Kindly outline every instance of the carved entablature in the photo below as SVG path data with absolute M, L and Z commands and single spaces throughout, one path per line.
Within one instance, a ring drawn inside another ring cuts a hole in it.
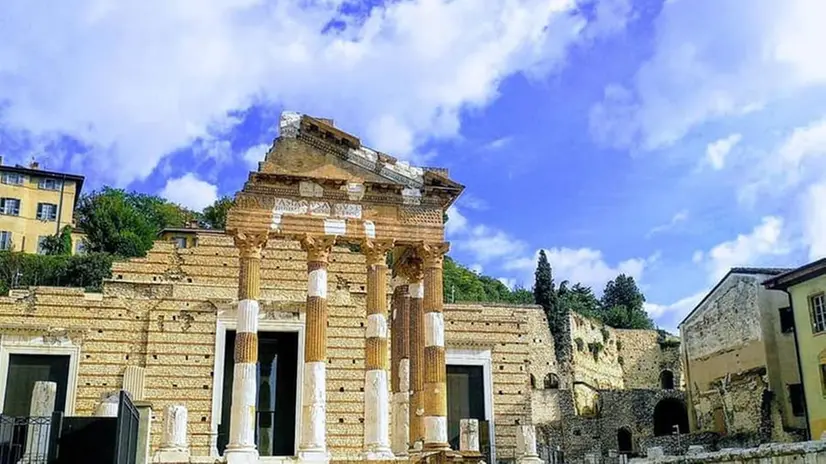
M 282 237 L 304 234 L 336 236 L 339 243 L 359 243 L 365 239 L 395 239 L 398 245 L 409 245 L 423 242 L 436 243 L 444 241 L 444 213 L 465 188 L 448 178 L 446 170 L 414 167 L 407 163 L 363 146 L 359 139 L 334 127 L 332 121 L 286 112 L 281 115 L 280 135 L 257 172 L 251 174 L 242 191 L 238 193 L 227 220 L 227 229 L 236 232 L 268 232 L 270 236 Z

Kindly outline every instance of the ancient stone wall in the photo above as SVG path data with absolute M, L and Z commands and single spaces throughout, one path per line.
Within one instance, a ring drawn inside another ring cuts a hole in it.
M 674 388 L 680 388 L 682 374 L 679 343 L 667 341 L 662 338 L 661 334 L 653 330 L 640 330 L 618 329 L 615 331 L 617 336 L 619 361 L 623 367 L 624 389 L 647 389 L 660 387 L 663 374 L 667 371 L 673 378 Z
M 618 360 L 619 355 L 616 344 L 617 340 L 616 330 L 604 325 L 598 321 L 573 313 L 571 317 L 571 332 L 570 336 L 573 342 L 573 361 L 572 366 L 574 382 L 583 382 L 598 389 L 624 388 L 623 369 Z
M 725 463 L 736 464 L 781 464 L 804 463 L 819 463 L 826 462 L 826 441 L 810 441 L 806 442 L 765 445 L 753 448 L 737 449 L 727 449 L 719 451 L 694 453 L 678 456 L 665 456 L 657 458 L 633 459 L 631 463 L 647 464 L 651 463 L 664 464 L 721 464 Z
M 147 257 L 114 264 L 112 281 L 105 285 L 103 294 L 85 294 L 82 290 L 38 287 L 17 297 L 0 297 L 0 330 L 4 334 L 26 331 L 37 334 L 66 328 L 81 343 L 76 406 L 77 415 L 90 415 L 103 393 L 121 388 L 126 366 L 145 367 L 145 399 L 153 404 L 152 450 L 159 446 L 162 428 L 162 412 L 168 404 L 185 404 L 189 412 L 189 438 L 194 455 L 207 455 L 210 448 L 216 341 L 216 318 L 219 311 L 234 311 L 237 290 L 238 254 L 230 237 L 205 233 L 194 248 L 176 249 L 170 242 L 157 242 Z M 327 393 L 327 430 L 329 447 L 336 457 L 357 457 L 363 446 L 363 405 L 366 272 L 363 255 L 336 247 L 330 261 Z M 531 395 L 528 372 L 531 339 L 527 332 L 542 310 L 534 307 L 467 305 L 446 305 L 446 342 L 449 349 L 490 350 L 497 455 L 513 456 L 517 424 L 530 421 Z M 294 315 L 303 309 L 306 293 L 306 255 L 294 242 L 271 241 L 265 249 L 261 267 L 263 316 L 282 314 Z

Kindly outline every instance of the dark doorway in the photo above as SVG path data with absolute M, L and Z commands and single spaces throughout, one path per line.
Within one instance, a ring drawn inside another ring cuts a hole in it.
M 654 432 L 655 436 L 671 435 L 677 432 L 677 425 L 680 433 L 689 433 L 688 417 L 685 404 L 682 400 L 675 398 L 666 398 L 657 403 L 654 412 Z
M 544 379 L 544 389 L 559 389 L 559 376 L 553 373 L 548 373 Z
M 260 456 L 295 456 L 296 383 L 298 352 L 298 334 L 294 332 L 258 332 L 258 386 L 256 441 Z M 227 330 L 226 337 L 222 405 L 222 420 L 219 426 L 218 449 L 222 455 L 228 443 L 234 364 L 234 351 L 236 332 Z
M 620 453 L 627 454 L 631 453 L 633 450 L 633 446 L 632 433 L 627 427 L 623 427 L 618 429 L 617 433 L 618 449 Z
M 2 413 L 9 416 L 29 416 L 32 393 L 35 382 L 40 381 L 51 381 L 57 384 L 55 411 L 65 412 L 70 357 L 66 355 L 44 355 L 10 354 L 9 359 L 9 364 L 3 410 Z
M 447 365 L 448 423 L 448 439 L 453 449 L 459 449 L 460 419 L 476 419 L 481 422 L 485 420 L 485 390 L 482 366 Z
M 671 370 L 663 370 L 660 375 L 661 388 L 669 390 L 674 389 L 674 376 Z

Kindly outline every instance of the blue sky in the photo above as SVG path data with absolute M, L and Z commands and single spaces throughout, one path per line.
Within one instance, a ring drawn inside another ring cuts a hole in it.
M 211 2 L 82 0 L 66 6 L 40 1 L 10 0 L 0 12 L 0 150 L 7 164 L 36 158 L 48 168 L 85 174 L 91 189 L 107 184 L 156 193 L 196 209 L 237 190 L 277 135 L 278 115 L 285 109 L 331 118 L 373 147 L 416 163 L 449 167 L 454 178 L 467 186 L 466 194 L 450 212 L 448 234 L 456 260 L 511 284 L 531 285 L 537 250 L 547 250 L 557 278 L 601 288 L 621 271 L 636 277 L 647 296 L 648 308 L 658 324 L 671 329 L 731 266 L 795 266 L 826 255 L 826 137 L 826 65 L 817 46 L 826 42 L 819 18 L 826 17 L 826 4 L 819 0 L 764 1 L 724 0 L 408 0 L 368 3 L 340 0 L 216 0 Z

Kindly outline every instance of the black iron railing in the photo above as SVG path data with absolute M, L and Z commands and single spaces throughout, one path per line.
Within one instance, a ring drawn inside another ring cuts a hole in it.
M 50 417 L 17 417 L 0 415 L 0 464 L 45 464 L 49 462 L 54 454 L 54 433 L 53 429 L 54 417 L 61 415 L 58 413 Z

